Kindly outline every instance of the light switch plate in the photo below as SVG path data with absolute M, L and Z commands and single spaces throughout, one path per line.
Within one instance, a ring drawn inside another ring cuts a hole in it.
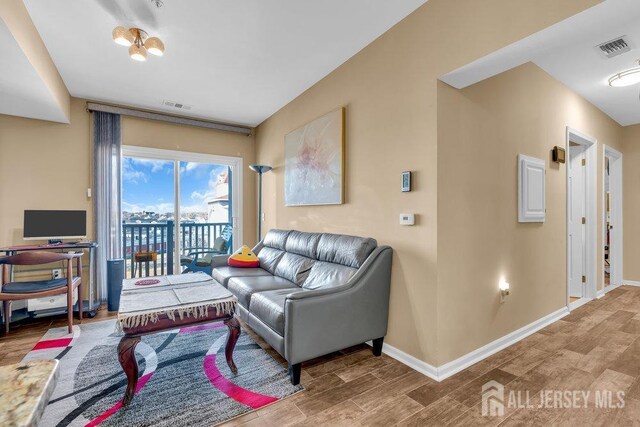
M 409 226 L 415 224 L 415 214 L 409 213 L 402 213 L 404 214 L 400 214 L 400 225 L 405 225 Z

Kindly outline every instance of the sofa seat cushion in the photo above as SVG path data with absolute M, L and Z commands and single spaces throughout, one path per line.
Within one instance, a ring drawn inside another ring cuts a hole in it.
M 257 276 L 255 277 L 233 277 L 228 282 L 228 289 L 237 297 L 240 304 L 247 309 L 249 308 L 251 298 L 253 294 L 272 290 L 285 289 L 300 290 L 300 288 L 293 283 L 283 278 L 275 276 Z
M 300 289 L 281 289 L 256 293 L 252 295 L 249 307 L 249 312 L 260 320 L 281 336 L 284 336 L 284 326 L 285 322 L 284 307 L 286 296 L 295 292 L 304 292 Z
M 228 286 L 228 282 L 230 278 L 235 277 L 246 277 L 267 276 L 271 276 L 271 274 L 261 268 L 240 268 L 234 267 L 225 266 L 221 267 L 213 268 L 212 274 L 213 278 L 221 284 L 226 287 Z

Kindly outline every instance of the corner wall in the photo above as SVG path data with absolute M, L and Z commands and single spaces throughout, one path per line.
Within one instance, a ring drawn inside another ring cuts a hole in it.
M 549 0 L 484 0 L 431 0 L 257 127 L 257 162 L 274 166 L 274 171 L 264 175 L 265 230 L 272 228 L 293 228 L 305 231 L 322 231 L 370 236 L 394 248 L 389 324 L 387 343 L 424 362 L 436 365 L 442 361 L 437 338 L 438 270 L 438 185 L 437 78 L 445 73 L 597 4 L 598 0 L 560 2 Z M 340 106 L 346 107 L 346 204 L 338 206 L 285 207 L 283 199 L 284 171 L 284 135 L 319 116 Z M 413 170 L 414 192 L 400 193 L 400 173 L 405 170 Z M 414 212 L 418 221 L 412 228 L 398 225 L 399 213 Z
M 623 128 L 590 103 L 573 92 L 531 62 L 462 90 L 457 90 L 443 83 L 438 86 L 438 323 L 439 362 L 446 363 L 566 306 L 566 183 L 567 165 L 551 162 L 551 151 L 554 146 L 565 147 L 567 125 L 597 139 L 597 224 L 598 260 L 602 260 L 602 203 L 603 143 L 620 151 Z M 517 223 L 517 157 L 518 153 L 544 159 L 547 167 L 546 182 L 546 218 L 544 223 Z M 510 295 L 501 304 L 497 285 L 502 277 L 511 284 Z M 602 289 L 602 263 L 598 263 L 597 288 Z
M 640 209 L 640 193 L 639 189 L 640 179 L 640 125 L 624 127 L 622 150 L 623 154 L 623 225 L 624 229 L 623 234 L 623 263 L 624 267 L 623 280 L 628 281 L 640 282 L 640 240 L 640 223 L 637 219 Z

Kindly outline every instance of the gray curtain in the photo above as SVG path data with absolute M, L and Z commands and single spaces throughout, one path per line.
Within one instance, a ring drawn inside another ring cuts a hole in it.
M 94 198 L 95 218 L 94 229 L 98 246 L 96 253 L 98 295 L 101 301 L 105 300 L 107 295 L 106 260 L 122 257 L 121 226 L 121 121 L 120 115 L 102 112 L 93 111 L 94 167 Z

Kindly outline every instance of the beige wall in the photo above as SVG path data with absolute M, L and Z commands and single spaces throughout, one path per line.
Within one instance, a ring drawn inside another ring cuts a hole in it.
M 440 82 L 438 89 L 438 324 L 439 363 L 448 362 L 566 306 L 566 166 L 551 162 L 551 150 L 555 145 L 565 147 L 566 125 L 598 139 L 598 178 L 598 260 L 602 259 L 602 165 L 603 143 L 620 150 L 623 128 L 591 104 L 574 93 L 533 64 L 529 63 L 460 91 Z M 517 223 L 517 154 L 523 154 L 544 159 L 547 165 L 546 186 L 547 215 L 544 223 Z M 511 285 L 511 295 L 501 305 L 498 288 L 500 278 L 505 278 Z M 602 265 L 598 264 L 598 288 L 602 288 Z
M 274 166 L 274 172 L 265 175 L 265 228 L 293 228 L 309 231 L 327 231 L 371 236 L 394 248 L 388 343 L 428 363 L 438 364 L 437 322 L 438 283 L 437 279 L 438 243 L 437 77 L 451 70 L 596 4 L 598 0 L 576 0 L 568 2 L 529 0 L 514 1 L 508 0 L 431 0 L 263 123 L 257 129 L 257 161 Z M 341 206 L 285 207 L 283 200 L 283 135 L 311 120 L 340 106 L 346 106 L 346 204 Z M 414 170 L 414 192 L 400 193 L 400 173 L 404 170 Z M 398 226 L 398 215 L 405 212 L 416 212 L 417 224 L 412 227 Z
M 92 157 L 91 116 L 86 109 L 86 100 L 71 98 L 71 124 L 64 124 L 0 115 L 0 246 L 26 243 L 23 239 L 23 210 L 28 209 L 71 209 L 88 210 L 88 235 L 93 237 L 93 200 L 87 197 L 87 189 L 92 186 Z M 123 117 L 122 138 L 124 144 L 242 157 L 245 165 L 244 196 L 244 235 L 247 242 L 255 241 L 256 228 L 255 219 L 255 176 L 249 174 L 247 165 L 253 162 L 255 154 L 254 138 L 212 130 Z
M 91 185 L 91 151 L 90 116 L 86 111 L 85 101 L 77 99 L 71 99 L 71 124 L 64 124 L 4 115 L 0 116 L 0 245 L 23 244 L 23 210 L 28 209 L 70 209 L 87 210 L 90 219 L 93 211 L 91 199 L 87 198 L 87 190 Z M 88 221 L 88 232 L 92 235 L 92 221 Z
M 622 147 L 623 157 L 623 222 L 624 226 L 623 235 L 623 263 L 624 267 L 623 280 L 640 281 L 640 239 L 640 221 L 636 220 L 640 211 L 640 193 L 639 189 L 640 179 L 640 125 L 635 125 L 624 128 L 623 143 Z

